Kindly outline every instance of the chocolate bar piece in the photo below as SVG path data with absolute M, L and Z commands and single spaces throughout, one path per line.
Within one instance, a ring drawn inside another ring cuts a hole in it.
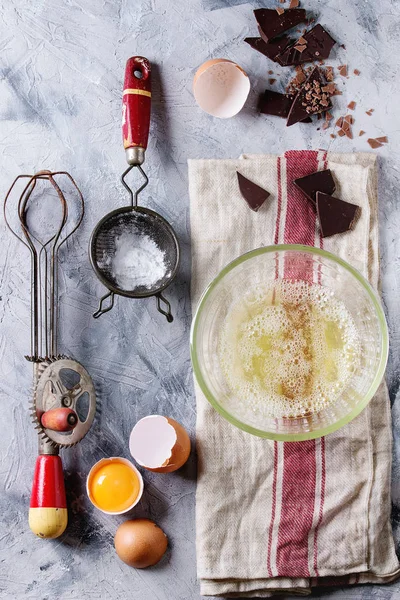
M 328 93 L 321 91 L 324 84 L 321 72 L 317 66 L 312 71 L 302 87 L 297 94 L 289 112 L 286 126 L 290 126 L 298 122 L 303 121 L 306 117 L 323 112 L 331 108 L 331 103 Z
M 288 117 L 293 101 L 293 96 L 282 94 L 268 89 L 260 96 L 259 103 L 259 111 L 264 114 L 286 118 Z M 306 117 L 303 122 L 312 122 L 311 117 Z
M 330 170 L 326 169 L 321 171 L 315 172 L 311 174 L 297 179 L 293 181 L 294 185 L 304 193 L 308 199 L 312 201 L 315 206 L 316 204 L 316 196 L 317 190 L 328 195 L 332 195 L 336 188 L 335 183 Z
M 265 201 L 271 194 L 256 184 L 245 177 L 237 171 L 238 184 L 241 194 L 246 201 L 248 205 L 253 211 L 257 212 L 262 205 Z
M 296 65 L 317 60 L 324 60 L 328 59 L 331 51 L 336 42 L 324 28 L 319 23 L 306 33 L 297 41 L 291 46 L 282 51 L 276 58 L 277 62 L 283 66 Z
M 277 37 L 286 31 L 299 24 L 306 21 L 306 11 L 303 9 L 291 9 L 285 10 L 280 16 L 275 9 L 254 9 L 254 15 L 258 24 L 261 36 L 266 43 Z
M 248 44 L 254 49 L 258 51 L 272 60 L 276 62 L 275 57 L 286 49 L 292 42 L 287 36 L 282 36 L 282 37 L 271 42 L 267 43 L 260 37 L 255 37 L 245 38 L 244 41 Z
M 356 217 L 361 207 L 342 200 L 318 191 L 316 197 L 317 214 L 319 219 L 322 237 L 328 237 L 337 234 L 346 232 L 352 229 Z

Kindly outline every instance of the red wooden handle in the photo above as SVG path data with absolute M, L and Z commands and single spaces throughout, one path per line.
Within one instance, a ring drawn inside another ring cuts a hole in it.
M 150 122 L 151 100 L 151 63 L 144 57 L 137 56 L 129 58 L 126 64 L 123 97 L 123 109 L 122 126 L 124 149 L 138 147 L 145 150 L 147 146 Z
M 36 462 L 30 505 L 29 516 L 29 524 L 32 531 L 40 537 L 47 538 L 55 538 L 62 534 L 66 527 L 67 523 L 67 508 L 62 463 L 59 455 L 39 455 Z

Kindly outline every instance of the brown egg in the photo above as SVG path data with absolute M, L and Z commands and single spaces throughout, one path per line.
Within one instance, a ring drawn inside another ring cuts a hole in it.
M 120 559 L 128 565 L 135 568 L 145 568 L 154 565 L 160 561 L 166 550 L 168 541 L 164 532 L 153 521 L 146 519 L 137 519 L 127 521 L 120 525 L 115 535 L 114 542 L 116 551 Z
M 191 446 L 190 439 L 185 429 L 177 422 L 173 419 L 159 415 L 150 415 L 137 422 L 131 433 L 129 444 L 131 454 L 138 464 L 146 469 L 154 472 L 165 473 L 174 471 L 178 469 L 187 461 L 190 454 Z

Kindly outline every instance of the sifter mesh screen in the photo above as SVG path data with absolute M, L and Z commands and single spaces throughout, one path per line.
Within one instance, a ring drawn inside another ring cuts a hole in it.
M 133 209 L 129 207 L 114 211 L 101 220 L 93 233 L 90 247 L 92 264 L 98 276 L 108 288 L 120 294 L 133 297 L 143 297 L 152 295 L 167 286 L 175 274 L 179 259 L 179 249 L 176 237 L 171 227 L 165 219 L 153 211 L 140 207 Z M 151 288 L 143 285 L 130 289 L 118 284 L 113 274 L 111 264 L 105 264 L 105 257 L 114 255 L 116 251 L 116 240 L 123 234 L 131 232 L 133 236 L 144 234 L 155 242 L 164 255 L 165 273 Z

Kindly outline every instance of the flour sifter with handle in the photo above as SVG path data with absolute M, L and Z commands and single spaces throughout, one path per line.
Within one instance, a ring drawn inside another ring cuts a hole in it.
M 130 197 L 130 205 L 113 211 L 104 216 L 93 231 L 90 242 L 89 251 L 91 263 L 96 274 L 109 291 L 101 298 L 99 307 L 93 316 L 97 318 L 113 308 L 115 294 L 133 298 L 157 297 L 157 310 L 164 315 L 170 323 L 173 319 L 170 303 L 161 293 L 170 284 L 176 274 L 179 262 L 179 245 L 175 232 L 169 223 L 156 212 L 138 205 L 138 196 L 148 184 L 148 178 L 142 167 L 148 140 L 151 106 L 151 64 L 145 57 L 136 56 L 129 59 L 126 65 L 123 98 L 123 111 L 122 126 L 124 146 L 129 166 L 120 178 Z M 136 191 L 132 191 L 125 179 L 128 174 L 134 167 L 138 170 L 144 182 Z

